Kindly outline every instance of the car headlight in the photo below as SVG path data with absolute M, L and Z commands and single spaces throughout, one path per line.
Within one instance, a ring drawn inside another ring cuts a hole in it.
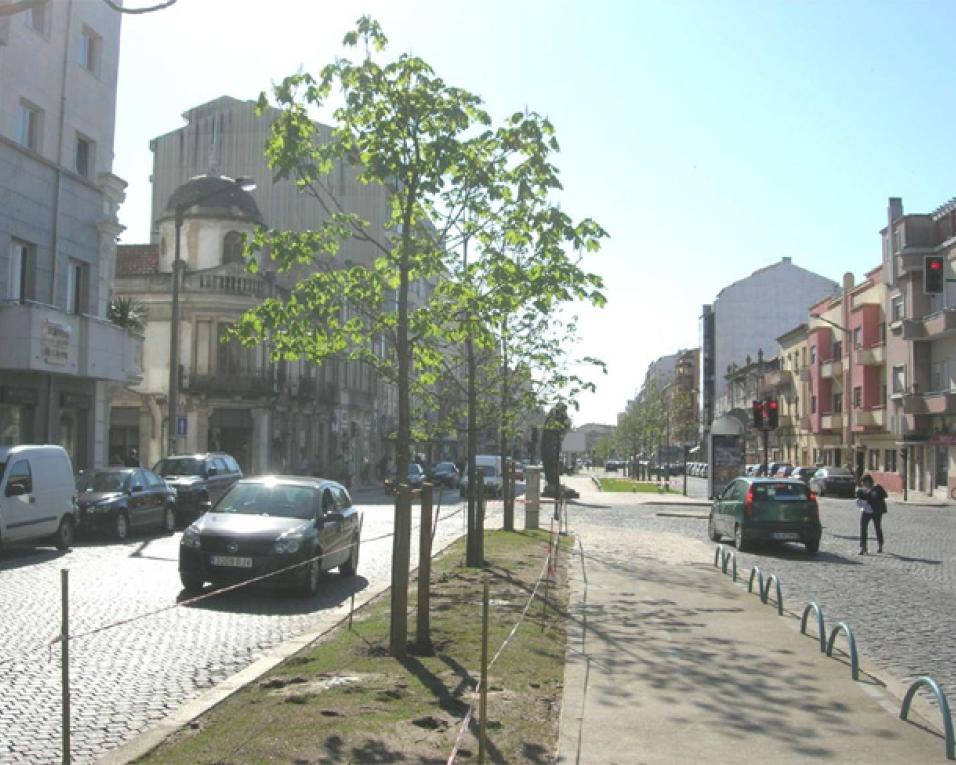
M 200 532 L 193 524 L 185 529 L 181 541 L 182 546 L 192 549 L 199 549 L 201 545 L 200 538 Z
M 303 541 L 301 537 L 297 536 L 280 537 L 273 545 L 273 552 L 276 554 L 294 554 L 300 550 Z

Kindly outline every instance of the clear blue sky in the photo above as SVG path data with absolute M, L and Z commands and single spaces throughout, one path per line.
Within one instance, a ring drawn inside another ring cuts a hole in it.
M 927 212 L 956 194 L 956 154 L 953 150 L 956 3 L 919 1 L 755 2 L 542 2 L 529 0 L 332 2 L 289 0 L 183 0 L 161 13 L 123 19 L 114 173 L 130 182 L 121 220 L 128 227 L 123 242 L 144 241 L 148 238 L 150 138 L 180 127 L 184 110 L 224 94 L 252 99 L 272 82 L 302 67 L 314 72 L 340 52 L 339 40 L 361 13 L 369 12 L 382 23 L 394 53 L 410 50 L 428 60 L 447 81 L 480 94 L 496 117 L 527 107 L 551 117 L 563 150 L 557 159 L 563 178 L 562 208 L 574 217 L 593 216 L 611 233 L 610 241 L 587 265 L 607 279 L 609 304 L 603 311 L 581 310 L 582 352 L 609 363 L 596 395 L 584 398 L 574 421 L 613 422 L 654 358 L 697 343 L 699 308 L 726 284 L 782 257 L 836 280 L 847 270 L 859 276 L 880 261 L 879 236 L 888 196 L 902 196 L 906 211 Z M 125 0 L 128 6 L 145 5 L 151 0 Z

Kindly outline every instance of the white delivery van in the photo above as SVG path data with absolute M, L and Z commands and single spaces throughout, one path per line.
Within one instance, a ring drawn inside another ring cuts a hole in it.
M 63 447 L 54 445 L 20 445 L 0 447 L 0 543 L 50 539 L 59 549 L 68 549 L 74 541 L 76 488 L 71 459 Z
M 476 472 L 483 477 L 485 497 L 502 497 L 503 487 L 502 460 L 500 456 L 475 454 Z M 459 486 L 459 490 L 462 495 L 467 494 L 468 481 L 467 464 Z

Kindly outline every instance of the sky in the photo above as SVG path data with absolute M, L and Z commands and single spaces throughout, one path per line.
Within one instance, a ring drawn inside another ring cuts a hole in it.
M 225 94 L 249 100 L 285 76 L 301 69 L 315 73 L 342 51 L 341 38 L 365 12 L 381 22 L 394 55 L 408 51 L 425 59 L 446 82 L 478 94 L 496 120 L 525 108 L 547 115 L 556 127 L 563 190 L 555 197 L 569 216 L 595 218 L 610 234 L 601 250 L 583 263 L 606 281 L 606 308 L 578 307 L 580 342 L 574 354 L 598 357 L 607 363 L 607 374 L 596 376 L 597 393 L 582 396 L 573 422 L 611 422 L 639 388 L 650 361 L 698 343 L 698 316 L 722 287 L 782 258 L 837 281 L 848 271 L 858 278 L 880 262 L 879 230 L 885 223 L 888 196 L 902 197 L 906 212 L 928 212 L 956 195 L 956 154 L 953 150 L 956 2 L 709 0 L 546 2 L 534 0 L 332 2 L 318 0 L 181 0 L 165 11 L 123 18 L 118 94 L 114 172 L 130 184 L 120 215 L 126 243 L 148 241 L 151 162 L 149 140 L 181 126 L 183 111 Z M 150 4 L 151 0 L 124 0 L 127 8 Z

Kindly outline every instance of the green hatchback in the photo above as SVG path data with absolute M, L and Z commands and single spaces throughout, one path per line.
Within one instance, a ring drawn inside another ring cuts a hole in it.
M 759 541 L 801 542 L 810 555 L 818 552 L 822 529 L 816 496 L 803 481 L 771 478 L 739 477 L 727 485 L 712 505 L 709 518 L 708 535 L 712 541 L 719 541 L 725 536 L 732 536 L 739 551 L 746 551 L 751 543 Z

